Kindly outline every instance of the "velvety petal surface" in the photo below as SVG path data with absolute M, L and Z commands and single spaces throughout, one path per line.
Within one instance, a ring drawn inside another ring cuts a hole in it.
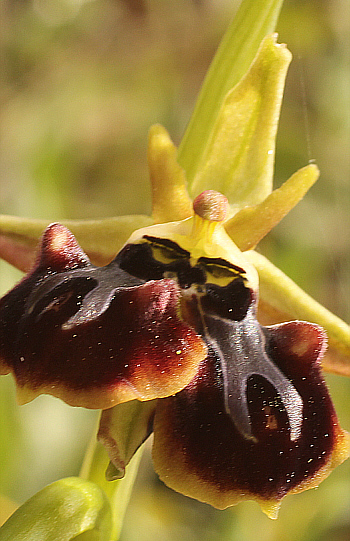
M 279 392 L 276 388 L 276 375 L 269 376 L 267 363 L 263 371 L 257 362 L 256 370 L 243 368 L 247 372 L 246 385 L 240 400 L 247 403 L 251 435 L 246 433 L 237 401 L 238 413 L 227 407 L 228 389 L 235 387 L 235 372 L 223 368 L 221 354 L 225 347 L 220 336 L 209 345 L 209 354 L 193 381 L 182 391 L 175 396 L 158 402 L 154 423 L 154 448 L 153 452 L 155 468 L 163 481 L 173 489 L 219 508 L 224 508 L 247 499 L 255 499 L 270 517 L 275 518 L 282 498 L 289 492 L 298 492 L 315 486 L 349 455 L 349 437 L 339 426 L 333 406 L 320 372 L 319 361 L 325 346 L 324 332 L 317 326 L 301 322 L 292 322 L 261 329 L 265 339 L 265 351 L 269 360 L 296 392 L 302 399 L 301 421 L 291 419 L 287 397 L 283 395 L 283 385 Z M 227 364 L 237 362 L 237 351 L 233 353 Z M 291 427 L 293 423 L 297 429 L 293 438 Z
M 136 278 L 120 268 L 116 260 L 106 267 L 94 267 L 68 230 L 59 224 L 53 224 L 45 232 L 37 264 L 32 272 L 0 301 L 0 333 L 1 373 L 14 373 L 18 386 L 19 400 L 23 403 L 42 393 L 48 393 L 61 398 L 72 405 L 104 409 L 132 399 L 149 400 L 174 394 L 183 388 L 195 375 L 199 362 L 206 354 L 206 347 L 197 333 L 179 318 L 180 289 L 172 279 L 146 280 Z

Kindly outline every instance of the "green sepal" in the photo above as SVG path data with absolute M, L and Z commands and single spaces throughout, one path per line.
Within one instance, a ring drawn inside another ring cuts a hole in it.
M 111 261 L 119 251 L 134 230 L 143 227 L 153 224 L 153 219 L 144 215 L 132 215 L 96 220 L 63 220 L 62 222 L 76 237 L 79 243 L 95 265 L 105 265 Z M 50 221 L 46 220 L 27 219 L 14 216 L 0 215 L 0 257 L 24 272 L 28 271 L 34 263 L 37 244 L 45 228 L 49 225 Z
M 107 449 L 111 462 L 107 469 L 106 476 L 110 481 L 124 477 L 126 467 L 137 450 L 150 434 L 152 430 L 152 422 L 157 402 L 157 400 L 142 402 L 134 400 L 120 404 L 102 412 L 98 435 L 98 439 L 104 446 Z
M 205 148 L 202 153 L 197 170 L 189 189 L 192 196 L 196 196 L 204 190 L 213 189 L 227 196 L 233 212 L 247 205 L 254 205 L 261 202 L 271 193 L 274 169 L 275 141 L 286 73 L 291 59 L 291 54 L 284 45 L 276 44 L 276 35 L 270 35 L 263 40 L 256 57 L 248 72 L 234 88 L 227 94 L 220 109 Z
M 202 156 L 205 152 L 206 146 L 224 99 L 229 90 L 233 88 L 247 72 L 253 60 L 264 37 L 274 31 L 282 4 L 284 0 L 243 0 L 223 38 L 208 71 L 190 121 L 183 138 L 179 150 L 179 163 L 185 170 L 190 185 L 202 163 Z M 211 189 L 218 189 L 212 185 Z
M 83 539 L 87 541 L 110 541 L 110 536 L 112 529 L 112 515 L 108 500 L 104 492 L 94 483 L 75 477 L 71 477 L 54 482 L 41 490 L 16 510 L 0 529 L 0 541 L 67 541 Z
M 243 254 L 255 267 L 259 275 L 259 305 L 258 320 L 265 325 L 295 319 L 307 321 L 321 325 L 326 330 L 328 337 L 328 347 L 321 366 L 327 371 L 350 377 L 350 326 L 321 305 L 306 293 L 279 269 L 263 256 L 255 251 L 248 251 Z

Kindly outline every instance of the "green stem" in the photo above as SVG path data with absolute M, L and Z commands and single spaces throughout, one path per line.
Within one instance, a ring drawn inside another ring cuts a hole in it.
M 104 490 L 110 502 L 113 519 L 113 527 L 111 535 L 111 541 L 118 541 L 120 535 L 125 514 L 131 495 L 132 490 L 137 473 L 142 453 L 143 446 L 137 451 L 127 467 L 125 475 L 123 479 L 112 481 L 106 481 L 105 472 L 109 463 L 109 458 L 106 450 L 102 444 L 98 442 L 94 430 L 94 433 L 86 452 L 80 473 L 80 477 L 95 483 Z

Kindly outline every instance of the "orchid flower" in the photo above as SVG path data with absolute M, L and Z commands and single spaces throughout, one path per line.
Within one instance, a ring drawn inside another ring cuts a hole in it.
M 272 191 L 275 139 L 285 76 L 291 57 L 286 47 L 276 43 L 276 35 L 268 35 L 263 41 L 247 73 L 215 104 L 213 117 L 205 127 L 201 122 L 201 101 L 178 152 L 165 129 L 158 124 L 150 129 L 148 157 L 153 201 L 153 216 L 130 216 L 90 222 L 45 223 L 3 216 L 0 220 L 1 256 L 29 274 L 0 300 L 0 373 L 12 373 L 16 381 L 19 403 L 25 403 L 43 393 L 59 397 L 71 405 L 103 410 L 98 437 L 107 449 L 111 461 L 106 474 L 110 480 L 121 478 L 134 453 L 153 431 L 154 435 L 153 453 L 155 468 L 161 479 L 171 488 L 222 509 L 247 499 L 254 499 L 271 518 L 275 518 L 283 496 L 317 486 L 332 470 L 350 455 L 350 436 L 341 429 L 320 368 L 349 375 L 350 327 L 319 305 L 255 249 L 256 245 L 294 206 L 318 178 L 318 169 L 313 163 L 296 172 L 280 189 Z M 36 244 L 46 226 L 37 251 Z

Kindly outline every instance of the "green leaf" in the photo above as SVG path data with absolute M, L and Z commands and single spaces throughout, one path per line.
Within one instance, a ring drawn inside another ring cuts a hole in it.
M 199 167 L 208 141 L 223 101 L 228 91 L 234 87 L 248 70 L 257 52 L 261 42 L 266 35 L 274 32 L 283 0 L 243 0 L 222 41 L 208 71 L 193 114 L 179 148 L 179 163 L 185 169 L 188 181 L 191 186 Z
M 226 96 L 215 120 L 206 145 L 203 149 L 193 181 L 190 187 L 191 194 L 195 196 L 204 190 L 213 189 L 223 193 L 228 199 L 234 212 L 247 205 L 254 205 L 261 202 L 271 193 L 274 169 L 275 141 L 286 73 L 292 56 L 284 45 L 276 44 L 276 35 L 270 35 L 264 39 L 256 57 L 248 72 L 234 88 Z
M 110 534 L 112 526 L 111 511 L 107 498 L 103 491 L 96 484 L 75 477 L 71 477 L 54 482 L 37 493 L 20 507 L 4 524 L 0 529 L 0 541 L 70 541 L 74 539 L 79 539 L 87 541 L 110 541 Z

